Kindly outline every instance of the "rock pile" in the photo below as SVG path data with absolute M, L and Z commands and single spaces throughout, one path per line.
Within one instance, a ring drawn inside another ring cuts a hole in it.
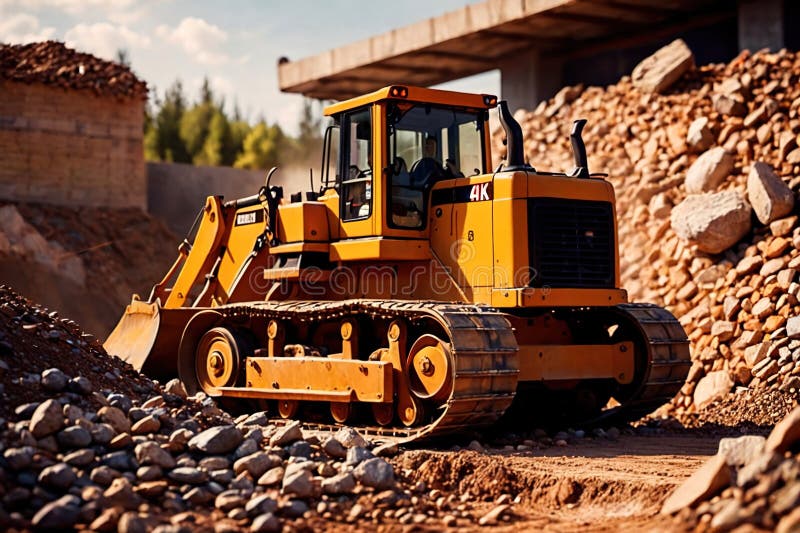
M 85 90 L 92 90 L 95 94 L 121 97 L 147 98 L 147 84 L 135 76 L 129 67 L 116 63 L 100 59 L 90 54 L 78 52 L 57 41 L 46 41 L 19 45 L 0 44 L 0 78 L 27 83 L 41 83 L 66 88 Z
M 97 410 L 105 400 L 100 400 L 101 390 L 111 390 L 136 399 L 155 390 L 153 383 L 133 370 L 119 359 L 108 357 L 97 340 L 91 335 L 84 333 L 76 323 L 44 308 L 33 304 L 6 286 L 0 286 L 0 425 L 17 416 L 14 409 L 58 394 L 63 395 L 70 403 L 83 409 Z
M 800 278 L 800 229 L 795 204 L 800 178 L 800 53 L 744 52 L 730 63 L 693 68 L 678 44 L 660 56 L 667 62 L 659 67 L 659 54 L 644 62 L 647 72 L 605 88 L 591 87 L 571 92 L 571 99 L 555 98 L 532 111 L 516 113 L 525 133 L 525 151 L 532 166 L 546 170 L 569 170 L 573 165 L 568 133 L 573 119 L 589 119 L 584 135 L 591 171 L 606 172 L 616 191 L 622 283 L 632 300 L 662 304 L 679 317 L 692 342 L 694 364 L 686 385 L 666 413 L 682 418 L 739 387 L 800 392 Z M 495 131 L 496 149 L 503 156 L 502 131 Z M 676 70 L 683 75 L 666 88 L 660 80 L 673 77 Z
M 30 303 L 6 287 L 0 287 L 0 530 L 62 530 L 74 527 L 103 531 L 188 531 L 196 529 L 278 531 L 284 527 L 314 529 L 352 523 L 457 527 L 510 519 L 510 502 L 489 514 L 452 494 L 433 493 L 409 476 L 396 476 L 391 457 L 398 453 L 397 445 L 370 443 L 350 427 L 322 437 L 303 431 L 297 422 L 274 426 L 263 411 L 233 418 L 202 393 L 189 397 L 176 379 L 163 386 L 133 371 L 126 363 L 106 355 L 96 342 L 82 334 L 77 325 Z
M 745 525 L 783 533 L 798 530 L 800 526 L 800 437 L 800 406 L 777 424 L 767 439 L 761 436 L 746 436 L 721 440 L 718 454 L 712 458 L 671 494 L 664 503 L 661 512 L 665 514 L 676 514 L 683 524 L 698 530 L 729 531 Z

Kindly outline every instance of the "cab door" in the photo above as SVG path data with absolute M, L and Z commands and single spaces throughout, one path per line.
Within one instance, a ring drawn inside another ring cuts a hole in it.
M 376 190 L 375 167 L 373 160 L 373 109 L 371 105 L 342 113 L 340 121 L 341 126 L 338 174 L 340 178 L 339 193 L 340 240 L 376 235 L 375 212 L 375 196 Z

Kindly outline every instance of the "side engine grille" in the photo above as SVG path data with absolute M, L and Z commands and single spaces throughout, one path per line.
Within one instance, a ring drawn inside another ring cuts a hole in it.
M 614 288 L 614 267 L 615 249 L 613 211 L 609 202 L 571 200 L 554 198 L 530 198 L 528 203 L 529 258 L 534 274 L 530 286 L 606 288 Z

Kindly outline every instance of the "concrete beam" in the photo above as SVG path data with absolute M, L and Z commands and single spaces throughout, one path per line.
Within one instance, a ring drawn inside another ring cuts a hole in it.
M 784 0 L 739 0 L 738 7 L 738 29 L 740 50 L 747 49 L 754 52 L 766 48 L 776 52 L 787 45 L 784 32 Z
M 498 68 L 504 71 L 508 93 L 520 95 L 519 101 L 527 105 L 531 99 L 522 95 L 552 95 L 542 73 L 558 72 L 563 68 L 546 58 L 557 55 L 561 56 L 585 50 L 587 44 L 629 37 L 646 37 L 659 28 L 702 15 L 710 10 L 735 12 L 735 5 L 723 0 L 487 0 L 475 4 L 309 57 L 293 61 L 283 58 L 278 65 L 279 86 L 282 91 L 301 93 L 314 97 L 341 100 L 360 94 L 348 81 L 359 80 L 359 89 L 373 90 L 398 82 L 413 84 L 439 84 Z M 517 72 L 520 61 L 541 73 L 533 78 L 531 73 Z M 540 51 L 537 58 L 524 56 L 532 49 Z M 562 77 L 556 76 L 552 84 L 560 83 Z
M 522 109 L 532 110 L 543 100 L 554 96 L 563 84 L 563 60 L 550 53 L 535 49 L 530 49 L 508 57 L 499 65 L 501 73 L 501 98 L 508 101 L 511 112 Z

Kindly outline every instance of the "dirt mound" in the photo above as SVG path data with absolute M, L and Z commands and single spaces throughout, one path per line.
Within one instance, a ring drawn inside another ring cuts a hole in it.
M 104 339 L 116 323 L 134 292 L 146 297 L 155 283 L 161 279 L 177 255 L 176 247 L 179 240 L 159 221 L 137 209 L 75 208 L 37 204 L 0 204 L 0 280 L 29 297 L 78 321 L 89 332 Z
M 90 393 L 102 390 L 119 392 L 137 400 L 143 394 L 154 390 L 153 383 L 147 378 L 138 374 L 127 364 L 116 358 L 109 357 L 94 337 L 85 334 L 73 320 L 59 317 L 57 313 L 32 303 L 5 286 L 0 286 L 0 364 L 5 369 L 0 372 L 0 383 L 6 401 L 0 402 L 0 417 L 6 418 L 13 417 L 15 408 L 33 402 L 39 402 L 50 396 L 40 377 L 45 370 L 56 368 L 75 378 L 64 386 L 70 393 L 70 399 L 84 407 L 99 407 L 98 400 Z M 91 390 L 86 390 L 76 380 L 80 377 L 91 383 Z
M 727 426 L 736 427 L 743 433 L 765 428 L 771 428 L 789 413 L 798 404 L 796 395 L 777 390 L 765 389 L 749 389 L 741 387 L 731 393 L 693 413 L 688 413 L 681 417 L 680 421 L 683 426 L 693 428 L 708 426 Z
M 798 269 L 800 265 L 800 229 L 791 206 L 800 186 L 800 82 L 800 55 L 784 51 L 777 53 L 744 53 L 729 63 L 693 68 L 663 94 L 647 93 L 635 87 L 628 76 L 610 87 L 567 88 L 532 112 L 517 112 L 524 131 L 526 156 L 533 166 L 545 170 L 569 170 L 574 166 L 567 136 L 573 119 L 589 119 L 584 133 L 591 172 L 607 172 L 616 191 L 622 283 L 631 300 L 652 302 L 666 307 L 680 318 L 692 342 L 693 367 L 686 385 L 673 403 L 659 414 L 685 418 L 739 386 L 785 391 L 794 395 L 800 388 L 800 314 Z M 701 226 L 711 220 L 716 224 L 703 234 L 685 236 L 684 219 L 682 203 L 689 197 L 703 221 L 691 223 Z M 745 212 L 735 220 L 749 227 L 742 235 L 735 233 L 732 211 L 719 212 L 722 200 L 710 195 L 725 191 L 739 199 L 731 204 Z M 723 252 L 709 253 L 701 251 L 721 242 L 728 238 Z M 501 130 L 495 133 L 496 153 L 504 154 Z
M 427 452 L 410 452 L 404 455 L 400 468 L 408 471 L 415 482 L 423 481 L 429 488 L 448 492 L 456 491 L 460 494 L 468 494 L 475 498 L 482 500 L 494 499 L 504 494 L 517 495 L 524 487 L 514 472 L 509 469 L 500 458 L 488 457 L 477 460 L 480 455 L 472 451 L 464 451 L 456 455 L 431 453 Z

